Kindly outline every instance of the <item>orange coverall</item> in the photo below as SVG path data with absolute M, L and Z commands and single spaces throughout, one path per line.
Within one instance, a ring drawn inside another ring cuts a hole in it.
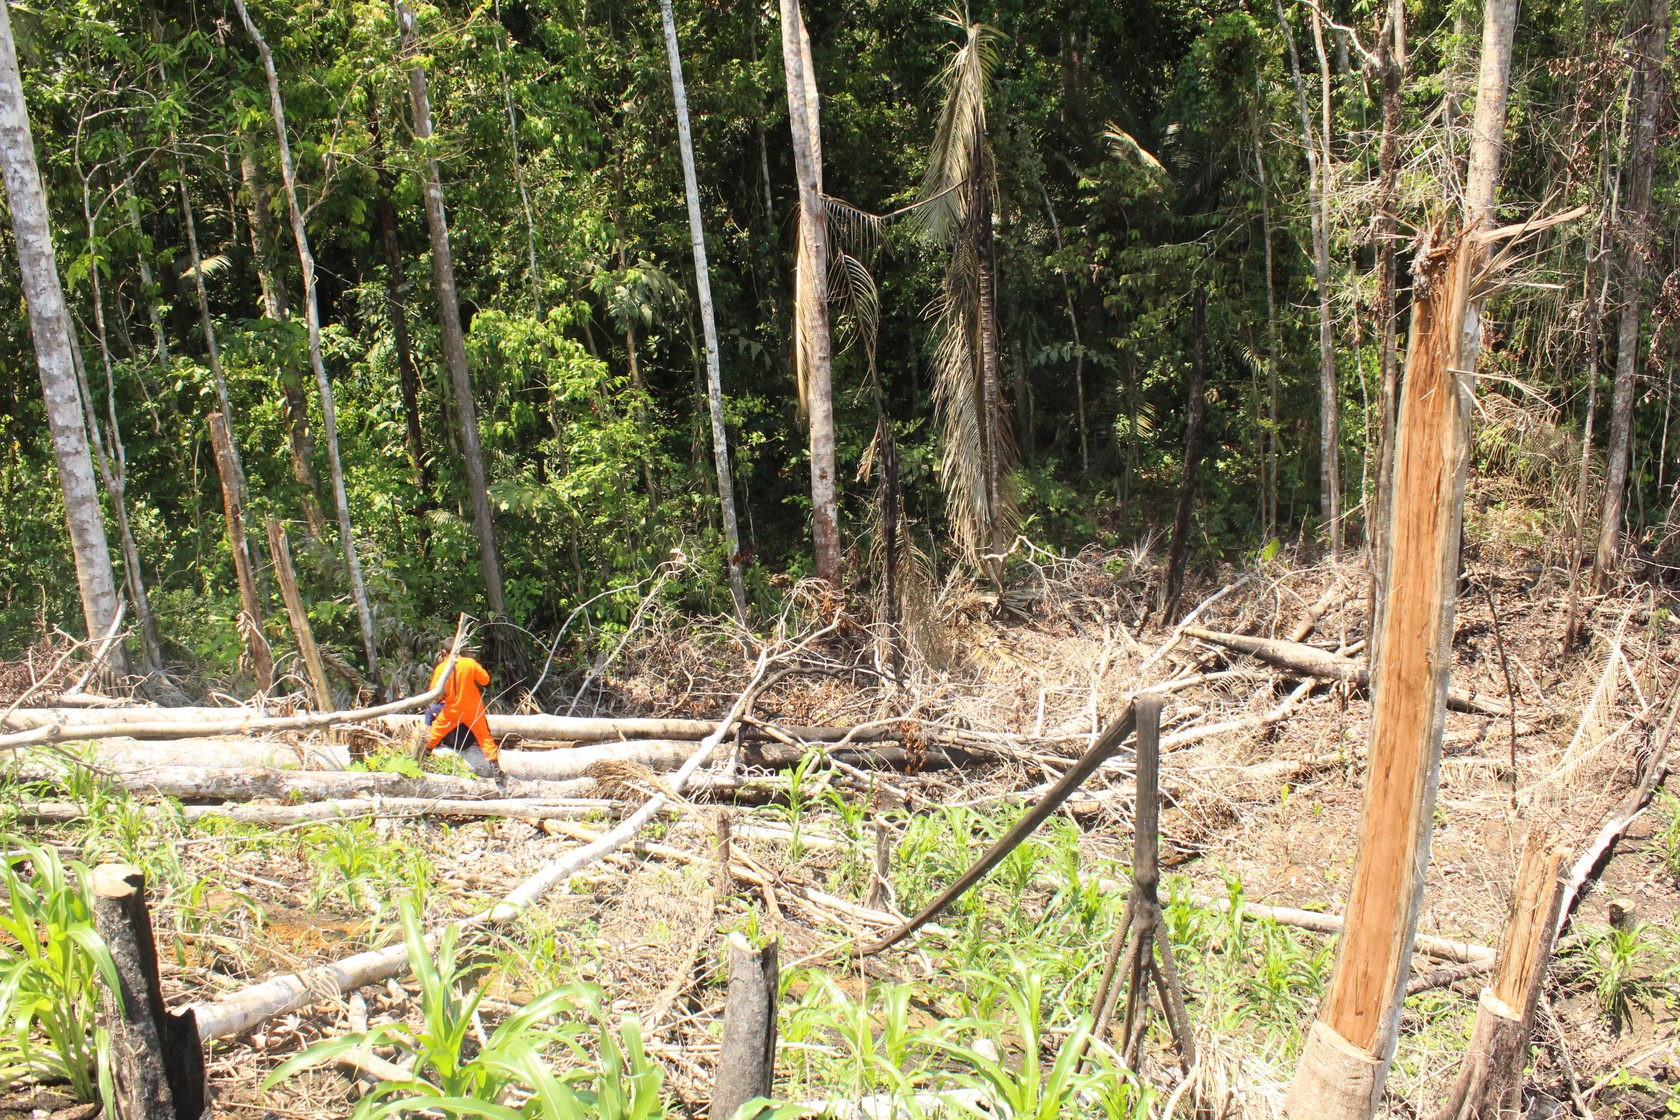
M 459 656 L 442 695 L 442 709 L 432 723 L 426 744 L 427 751 L 434 749 L 457 728 L 467 728 L 477 741 L 487 760 L 493 762 L 498 760 L 499 746 L 488 730 L 487 711 L 479 690 L 489 683 L 489 675 L 483 666 L 470 657 Z M 431 687 L 436 688 L 448 660 L 435 667 L 431 680 Z

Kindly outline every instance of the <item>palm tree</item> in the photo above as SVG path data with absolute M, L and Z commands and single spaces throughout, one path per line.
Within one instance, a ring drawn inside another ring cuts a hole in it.
M 993 233 L 995 163 L 986 132 L 986 97 L 996 56 L 993 29 L 950 13 L 941 18 L 964 32 L 964 42 L 943 72 L 944 103 L 921 193 L 920 218 L 930 233 L 949 245 L 950 255 L 941 292 L 931 308 L 935 319 L 934 394 L 942 438 L 942 480 L 949 516 L 965 558 L 1001 581 L 1002 557 L 1020 524 L 1013 473 L 1015 449 L 1000 397 Z

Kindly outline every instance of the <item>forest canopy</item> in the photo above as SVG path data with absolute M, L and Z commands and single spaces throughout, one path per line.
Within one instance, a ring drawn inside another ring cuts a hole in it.
M 71 336 L 81 418 L 134 665 L 224 681 L 263 676 L 255 646 L 288 643 L 275 544 L 290 550 L 306 611 L 328 663 L 378 684 L 383 660 L 412 675 L 461 611 L 549 637 L 570 618 L 623 626 L 661 562 L 685 560 L 665 593 L 692 610 L 728 612 L 737 562 L 748 615 L 788 580 L 817 574 L 892 622 L 953 571 L 1006 586 L 1020 536 L 1054 550 L 1173 547 L 1191 565 L 1290 547 L 1359 550 L 1380 497 L 1391 380 L 1405 349 L 1411 254 L 1458 203 L 1475 99 L 1480 11 L 1467 4 L 987 3 L 952 12 L 935 3 L 672 5 L 687 98 L 679 104 L 659 5 L 516 0 L 479 4 L 52 2 L 11 7 L 11 26 Z M 1670 413 L 1677 299 L 1667 0 L 1523 7 L 1515 38 L 1498 222 L 1586 208 L 1532 245 L 1483 319 L 1472 515 L 1561 562 L 1601 572 L 1671 562 Z M 52 626 L 96 632 L 72 535 L 14 233 L 0 260 L 8 343 L 0 354 L 0 655 L 14 655 Z M 1174 498 L 1194 489 L 1193 516 L 1174 527 Z M 693 210 L 685 207 L 684 151 L 692 148 Z

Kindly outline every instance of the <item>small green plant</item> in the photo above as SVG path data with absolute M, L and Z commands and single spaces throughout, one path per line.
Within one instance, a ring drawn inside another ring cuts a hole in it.
M 1591 988 L 1599 1005 L 1616 1029 L 1626 1026 L 1635 1010 L 1646 1006 L 1655 992 L 1655 981 L 1643 969 L 1645 956 L 1655 932 L 1648 923 L 1638 922 L 1625 927 L 1591 927 L 1584 930 L 1560 953 L 1578 981 Z
M 303 837 L 304 851 L 315 870 L 310 903 L 317 908 L 335 902 L 350 911 L 371 913 L 375 924 L 388 912 L 389 900 L 400 888 L 423 896 L 432 877 L 433 863 L 422 847 L 381 839 L 371 821 L 362 818 L 311 829 Z
M 19 851 L 0 862 L 0 874 L 9 904 L 0 921 L 0 1088 L 26 1080 L 64 1079 L 79 1100 L 92 1101 L 97 1097 L 106 1063 L 97 1060 L 103 1043 L 95 1024 L 101 981 L 113 992 L 117 990 L 116 969 L 109 950 L 93 926 L 90 902 L 85 891 L 86 867 L 73 865 L 77 882 L 73 882 L 54 848 L 8 840 L 5 846 Z
M 1680 880 L 1680 796 L 1661 790 L 1658 795 L 1658 813 L 1666 820 L 1666 824 L 1655 835 L 1652 841 L 1666 870 L 1671 877 Z
M 629 1015 L 616 1032 L 606 1023 L 597 991 L 585 985 L 558 986 L 530 1001 L 488 1035 L 482 1046 L 469 1053 L 474 1018 L 484 989 L 471 983 L 486 966 L 460 964 L 457 926 L 445 926 L 434 953 L 427 945 L 416 900 L 406 896 L 398 905 L 405 942 L 420 987 L 421 1024 L 393 1023 L 318 1043 L 275 1069 L 264 1083 L 268 1088 L 301 1070 L 330 1063 L 344 1053 L 362 1046 L 392 1045 L 412 1057 L 410 1079 L 383 1081 L 359 1100 L 351 1120 L 374 1120 L 432 1110 L 455 1116 L 475 1116 L 503 1120 L 661 1120 L 669 1114 L 661 1098 L 662 1070 L 647 1056 L 638 1019 Z M 550 1054 L 556 1050 L 586 1062 L 592 1052 L 599 1056 L 599 1071 L 587 1065 L 556 1074 Z M 561 1019 L 568 1011 L 584 1013 L 584 1021 Z

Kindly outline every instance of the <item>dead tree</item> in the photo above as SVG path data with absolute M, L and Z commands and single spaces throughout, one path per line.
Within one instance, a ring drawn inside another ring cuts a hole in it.
M 1418 282 L 1396 440 L 1395 471 L 1379 660 L 1374 668 L 1368 780 L 1357 861 L 1335 973 L 1300 1057 L 1285 1113 L 1296 1120 L 1369 1117 L 1382 1094 L 1394 1048 L 1427 862 L 1448 687 L 1469 427 L 1469 398 L 1459 374 L 1472 266 L 1481 255 L 1470 236 L 1457 236 L 1421 256 L 1413 271 Z
M 1514 892 L 1513 913 L 1499 950 L 1496 983 L 1480 993 L 1477 1014 L 1463 1065 L 1444 1108 L 1435 1114 L 1435 1120 L 1493 1120 L 1520 1112 L 1522 1082 L 1536 1008 L 1551 957 L 1564 888 L 1559 873 L 1567 854 L 1563 847 L 1550 846 L 1538 832 L 1530 836 L 1523 855 Z
M 738 931 L 729 938 L 729 984 L 723 1022 L 723 1033 L 710 1115 L 718 1120 L 730 1120 L 738 1115 L 742 1107 L 755 1098 L 768 1097 L 772 1086 L 777 1035 L 777 1003 L 779 988 L 778 943 L 773 940 L 760 949 L 754 949 Z
M 298 648 L 314 694 L 314 705 L 318 711 L 331 711 L 333 707 L 333 693 L 315 642 L 307 611 L 300 592 L 285 529 L 276 516 L 269 515 L 266 522 L 266 530 L 275 572 Z
M 126 1120 L 195 1120 L 209 1114 L 203 1052 L 194 1012 L 167 1013 L 162 998 L 153 932 L 145 896 L 143 871 L 124 864 L 104 864 L 92 871 L 91 882 L 95 926 L 109 949 L 116 969 L 117 991 L 106 993 L 100 1019 L 111 1036 L 111 1063 L 119 1114 Z
M 227 533 L 241 604 L 238 628 L 247 647 L 257 689 L 265 694 L 274 686 L 272 654 L 262 631 L 262 609 L 256 586 L 246 530 L 240 482 L 242 473 L 227 417 L 220 411 L 211 413 L 208 419 L 213 451 L 220 478 Z
M 1127 1067 L 1137 1069 L 1146 1027 L 1148 988 L 1153 983 L 1178 1049 L 1182 1068 L 1187 1072 L 1195 1062 L 1195 1047 L 1170 938 L 1158 896 L 1159 874 L 1159 752 L 1161 695 L 1149 693 L 1137 697 L 1136 761 L 1137 775 L 1134 835 L 1133 884 L 1124 917 L 1114 932 L 1093 1006 L 1097 1014 L 1093 1034 L 1101 1039 L 1109 1027 L 1119 989 L 1117 982 L 1123 975 L 1127 993 L 1120 1028 L 1122 1050 Z

